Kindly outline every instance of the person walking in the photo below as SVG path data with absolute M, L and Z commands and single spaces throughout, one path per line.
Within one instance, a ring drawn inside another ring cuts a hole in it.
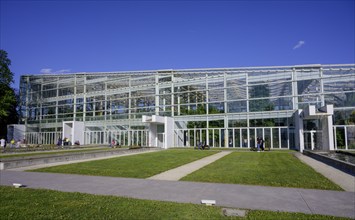
M 260 138 L 258 136 L 257 141 L 257 152 L 260 152 Z
M 60 147 L 62 146 L 62 139 L 59 137 L 57 141 L 57 146 Z
M 0 144 L 1 148 L 4 148 L 5 150 L 6 146 L 6 141 L 3 137 L 1 140 L 0 138 Z
M 264 141 L 261 137 L 260 139 L 260 148 L 263 152 L 264 150 Z

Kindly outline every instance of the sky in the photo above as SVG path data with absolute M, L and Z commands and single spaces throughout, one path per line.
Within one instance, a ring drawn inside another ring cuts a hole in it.
M 278 66 L 310 64 L 344 64 L 355 63 L 354 29 L 355 25 L 355 0 L 273 1 L 177 1 L 147 1 L 51 0 L 0 0 L 0 48 L 8 52 L 8 57 L 12 62 L 10 69 L 15 74 L 13 87 L 18 88 L 20 76 L 26 74 L 129 71 L 142 70 L 240 67 L 261 66 Z

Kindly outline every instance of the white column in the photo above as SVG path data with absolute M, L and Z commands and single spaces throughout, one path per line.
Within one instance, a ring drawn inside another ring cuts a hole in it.
M 329 115 L 321 117 L 322 135 L 323 133 L 322 138 L 323 150 L 330 150 L 330 151 L 334 150 L 334 144 L 333 121 L 332 116 L 334 112 L 333 105 L 327 105 L 322 107 L 323 112 L 325 112 Z
M 77 117 L 76 116 L 77 108 L 76 104 L 77 106 L 77 76 L 75 76 L 74 79 L 74 91 L 72 92 L 74 92 L 73 96 L 74 94 L 73 99 L 74 99 L 73 102 L 73 121 L 75 121 Z
M 155 78 L 155 115 L 159 115 L 159 84 L 158 86 L 159 82 L 159 75 L 160 74 L 156 73 Z
M 322 140 L 323 150 L 330 150 L 330 151 L 334 150 L 334 138 L 333 127 L 333 123 L 332 116 L 325 116 L 325 117 L 321 119 L 322 129 Z
M 297 95 L 298 91 L 297 80 L 297 74 L 295 70 L 295 68 L 293 68 L 292 71 L 292 97 L 293 109 L 298 109 L 298 99 Z
M 175 92 L 174 85 L 174 75 L 172 72 L 171 79 L 171 104 L 170 102 L 171 106 L 171 116 L 173 117 L 175 114 L 175 105 L 174 107 L 175 103 L 174 96 Z
M 84 76 L 84 84 L 83 99 L 83 121 L 85 121 L 86 115 L 86 105 L 87 101 L 86 96 L 87 93 L 86 88 L 87 90 L 86 85 L 86 76 Z
M 320 94 L 321 102 L 321 106 L 324 106 L 325 105 L 324 90 L 323 74 L 323 70 L 324 69 L 320 68 L 320 77 L 319 75 L 320 81 L 320 90 L 321 96 Z
M 226 115 L 224 117 L 224 147 L 227 148 L 229 147 L 229 136 L 228 123 L 228 119 Z
M 303 123 L 303 119 L 302 115 L 303 115 L 301 108 L 294 113 L 295 115 L 294 119 L 295 121 L 295 141 L 296 149 L 300 151 L 301 152 L 303 152 L 304 148 L 304 138 Z M 271 136 L 272 138 L 272 133 Z

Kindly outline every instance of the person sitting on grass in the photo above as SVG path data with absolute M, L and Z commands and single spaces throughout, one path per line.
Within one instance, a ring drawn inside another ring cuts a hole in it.
M 14 148 L 15 146 L 15 140 L 13 138 L 10 142 L 10 148 Z

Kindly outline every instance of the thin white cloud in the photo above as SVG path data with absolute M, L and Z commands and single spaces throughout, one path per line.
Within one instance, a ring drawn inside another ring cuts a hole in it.
M 54 74 L 67 73 L 71 71 L 70 69 L 64 69 L 56 71 L 52 71 L 54 70 L 50 68 L 44 68 L 40 70 L 40 73 L 45 74 Z
M 59 70 L 54 73 L 67 73 L 71 71 L 70 69 L 61 69 L 63 70 Z
M 297 49 L 301 47 L 305 44 L 305 41 L 301 41 L 303 40 L 299 41 L 298 42 L 293 48 L 293 50 Z
M 52 73 L 52 69 L 48 68 L 44 68 L 40 70 L 40 73 L 47 74 L 48 74 Z

